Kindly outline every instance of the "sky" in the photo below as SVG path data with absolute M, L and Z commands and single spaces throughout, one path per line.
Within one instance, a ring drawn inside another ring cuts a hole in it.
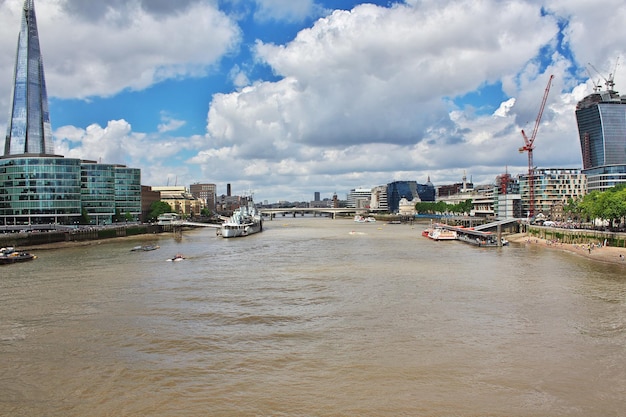
M 528 172 L 528 155 L 518 151 L 524 144 L 521 129 L 531 136 L 550 74 L 554 76 L 534 145 L 533 157 L 536 168 L 581 168 L 582 162 L 575 117 L 575 103 L 613 77 L 618 91 L 626 94 L 625 8 L 622 0 L 605 0 L 601 7 L 587 0 L 406 0 L 402 1 L 296 0 L 34 0 L 57 155 L 141 168 L 143 184 L 152 186 L 215 183 L 219 195 L 231 184 L 232 194 L 253 194 L 256 201 L 311 201 L 316 191 L 324 198 L 343 197 L 352 189 L 369 188 L 395 181 L 431 182 L 436 186 L 461 182 L 463 174 L 476 185 L 494 183 L 496 176 L 507 172 L 514 176 Z M 13 71 L 23 0 L 0 0 L 0 131 L 6 132 Z

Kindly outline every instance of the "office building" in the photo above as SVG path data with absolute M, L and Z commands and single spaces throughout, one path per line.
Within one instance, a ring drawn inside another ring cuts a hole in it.
M 204 207 L 212 211 L 216 210 L 215 209 L 216 199 L 216 185 L 207 183 L 196 183 L 190 185 L 190 192 L 193 196 L 201 202 Z
M 347 198 L 347 208 L 365 209 L 370 209 L 371 193 L 372 195 L 371 189 L 362 189 L 353 189 L 348 193 Z
M 387 191 L 387 186 L 383 185 L 384 186 L 377 186 L 372 189 L 371 193 L 370 210 L 386 211 L 388 210 Z
M 399 213 L 400 200 L 404 198 L 409 201 L 418 200 L 425 202 L 435 202 L 435 189 L 429 178 L 426 184 L 419 184 L 415 181 L 397 181 L 387 184 L 387 198 L 388 208 L 391 213 Z
M 117 213 L 134 220 L 139 218 L 141 210 L 140 170 L 118 165 L 99 165 L 94 162 L 68 158 L 54 154 L 54 147 L 44 72 L 33 0 L 25 0 L 17 48 L 9 117 L 3 155 L 0 159 L 0 224 L 6 225 L 29 224 L 47 224 L 56 223 L 69 225 L 86 222 L 94 224 L 111 223 L 115 218 Z
M 613 88 L 612 75 L 606 84 L 606 90 L 593 92 L 578 103 L 575 112 L 576 116 L 583 162 L 583 168 L 582 173 L 587 176 L 587 191 L 602 191 L 620 184 L 626 183 L 626 96 L 620 96 Z
M 541 214 L 546 218 L 556 221 L 567 220 L 563 218 L 563 207 L 568 203 L 569 199 L 581 199 L 586 193 L 587 184 L 585 175 L 578 169 L 534 169 L 534 177 L 535 215 Z M 522 217 L 527 216 L 529 211 L 529 189 L 528 174 L 524 174 L 519 176 L 522 204 Z

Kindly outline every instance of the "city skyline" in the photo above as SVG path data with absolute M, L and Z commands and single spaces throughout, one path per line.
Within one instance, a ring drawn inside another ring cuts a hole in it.
M 523 142 L 520 129 L 530 130 L 536 117 L 548 75 L 556 75 L 538 133 L 534 161 L 538 168 L 582 168 L 582 161 L 574 112 L 576 103 L 612 73 L 618 91 L 626 92 L 626 75 L 622 65 L 625 49 L 619 36 L 625 11 L 616 0 L 601 8 L 562 1 L 546 3 L 530 1 L 497 2 L 376 2 L 366 5 L 356 1 L 229 2 L 194 0 L 161 5 L 140 0 L 121 3 L 116 1 L 35 0 L 41 45 L 45 66 L 56 155 L 140 167 L 145 185 L 215 183 L 221 195 L 229 182 L 235 195 L 252 190 L 258 200 L 310 200 L 317 190 L 324 197 L 401 180 L 432 181 L 435 186 L 459 182 L 464 173 L 476 184 L 489 183 L 506 170 L 513 175 L 527 172 L 526 155 L 516 152 Z M 9 114 L 10 87 L 23 0 L 7 0 L 0 4 L 0 101 L 0 115 Z M 0 118 L 0 129 L 6 131 L 8 120 Z

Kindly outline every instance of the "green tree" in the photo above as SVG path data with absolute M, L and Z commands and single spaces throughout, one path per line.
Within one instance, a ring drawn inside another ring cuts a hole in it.
M 568 217 L 573 220 L 579 221 L 582 215 L 582 211 L 580 206 L 581 200 L 572 198 L 569 198 L 568 202 L 565 204 L 563 209 L 565 213 L 567 213 Z
M 170 213 L 174 211 L 168 203 L 160 201 L 156 201 L 151 204 L 150 209 L 148 216 L 148 220 L 155 221 L 159 215 L 166 213 Z
M 626 185 L 622 185 L 614 187 L 602 192 L 598 191 L 593 191 L 588 194 L 577 204 L 577 208 L 580 213 L 589 220 L 599 219 L 608 221 L 612 224 L 619 223 L 621 219 L 626 216 Z
M 85 225 L 90 224 L 90 220 L 91 220 L 86 209 L 84 208 L 82 208 L 81 213 L 80 224 Z

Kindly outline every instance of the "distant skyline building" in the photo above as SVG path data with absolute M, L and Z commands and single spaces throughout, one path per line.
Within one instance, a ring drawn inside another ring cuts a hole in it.
M 626 96 L 621 96 L 613 89 L 614 85 L 612 76 L 606 81 L 606 90 L 593 92 L 578 103 L 575 111 L 578 128 L 583 164 L 582 173 L 587 176 L 587 191 L 602 191 L 626 182 Z
M 417 198 L 421 201 L 426 202 L 434 202 L 436 193 L 435 188 L 428 177 L 428 180 L 426 184 L 419 184 L 415 181 L 397 181 L 387 184 L 387 198 L 388 208 L 390 212 L 395 213 L 399 212 L 400 204 L 400 200 L 404 198 L 409 201 L 411 201 Z
M 208 208 L 210 210 L 215 210 L 216 200 L 216 184 L 208 183 L 196 183 L 190 185 L 190 192 L 194 197 L 202 202 L 204 207 Z
M 371 197 L 372 191 L 369 189 L 359 188 L 359 189 L 351 189 L 347 196 L 347 207 L 350 208 L 362 209 L 366 209 L 370 208 Z

